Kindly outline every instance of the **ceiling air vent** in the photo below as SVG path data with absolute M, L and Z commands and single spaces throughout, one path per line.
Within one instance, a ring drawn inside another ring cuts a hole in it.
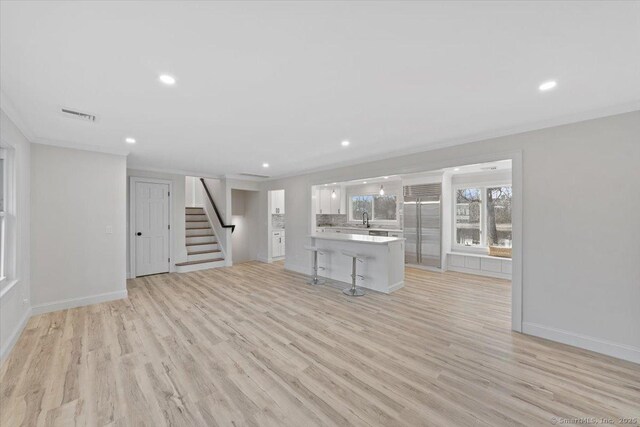
M 94 114 L 82 112 L 67 108 L 63 107 L 61 109 L 62 114 L 66 117 L 73 118 L 79 120 L 90 122 L 96 122 L 97 118 Z
M 269 178 L 269 176 L 257 174 L 247 173 L 239 173 L 239 175 L 244 176 L 256 178 Z
M 484 170 L 496 170 L 497 168 L 497 166 L 488 166 L 486 167 L 482 167 L 479 169 Z

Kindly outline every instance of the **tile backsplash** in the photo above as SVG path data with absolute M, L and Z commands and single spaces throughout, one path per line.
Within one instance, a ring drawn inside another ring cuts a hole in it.
M 345 214 L 316 214 L 316 227 L 344 227 L 353 226 L 354 224 L 348 222 L 348 216 Z M 371 224 L 371 228 L 393 228 L 402 229 L 402 216 L 400 216 L 400 220 L 395 224 Z
M 334 226 L 343 226 L 347 225 L 348 221 L 346 214 L 316 214 L 316 225 L 321 227 Z
M 272 214 L 272 229 L 284 229 L 285 227 L 285 214 Z

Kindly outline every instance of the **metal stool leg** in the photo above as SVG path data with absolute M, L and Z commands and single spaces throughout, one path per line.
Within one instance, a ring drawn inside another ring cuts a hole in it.
M 357 269 L 356 265 L 357 259 L 356 257 L 352 257 L 352 272 L 351 276 L 352 280 L 352 283 L 351 287 L 343 290 L 343 293 L 349 296 L 363 296 L 366 294 L 362 288 L 356 286 L 356 281 L 358 276 L 357 273 Z
M 318 251 L 314 251 L 313 264 L 313 275 L 311 279 L 308 283 L 312 285 L 319 285 L 324 283 L 324 281 L 318 277 Z

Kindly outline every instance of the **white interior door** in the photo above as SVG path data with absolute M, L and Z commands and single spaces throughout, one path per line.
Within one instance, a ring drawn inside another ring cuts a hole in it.
M 136 242 L 135 246 L 136 254 L 136 276 L 140 276 L 168 272 L 169 268 L 169 185 L 156 183 L 136 182 L 135 189 L 135 227 L 133 231 L 136 235 Z

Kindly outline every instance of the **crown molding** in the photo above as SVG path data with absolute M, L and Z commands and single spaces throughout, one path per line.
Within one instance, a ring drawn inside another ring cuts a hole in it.
M 36 138 L 30 142 L 43 145 L 54 146 L 64 148 L 74 149 L 115 155 L 126 156 L 130 153 L 130 150 L 97 146 L 97 145 L 84 144 L 66 141 L 55 140 L 43 138 Z

